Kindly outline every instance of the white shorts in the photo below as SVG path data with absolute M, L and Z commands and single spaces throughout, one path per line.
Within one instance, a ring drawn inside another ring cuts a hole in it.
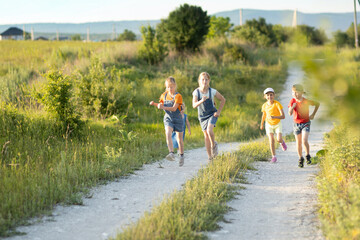
M 279 123 L 275 125 L 271 125 L 266 122 L 265 125 L 266 134 L 269 135 L 270 133 L 274 133 L 279 134 L 277 133 L 282 133 L 282 125 L 281 120 Z

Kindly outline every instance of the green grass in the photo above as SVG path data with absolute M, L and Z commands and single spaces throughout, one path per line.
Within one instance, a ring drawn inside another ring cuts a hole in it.
M 322 160 L 320 163 L 321 170 L 317 179 L 319 206 L 320 206 L 319 213 L 324 234 L 328 239 L 360 239 L 360 138 L 357 132 L 344 126 L 338 126 L 327 136 L 324 156 L 320 156 Z
M 244 183 L 245 179 L 244 174 L 247 169 L 253 169 L 252 164 L 255 161 L 268 159 L 270 155 L 266 142 L 257 142 L 241 146 L 239 151 L 222 155 L 218 157 L 210 164 L 198 172 L 197 176 L 186 182 L 181 190 L 175 191 L 169 196 L 164 199 L 159 205 L 154 207 L 151 212 L 147 212 L 136 222 L 115 237 L 115 239 L 134 239 L 138 240 L 145 239 L 207 239 L 203 232 L 219 229 L 218 222 L 222 220 L 225 213 L 230 210 L 226 203 L 236 195 L 240 187 L 237 183 Z
M 170 75 L 174 76 L 178 85 L 178 91 L 183 95 L 192 129 L 191 136 L 187 135 L 185 141 L 185 150 L 205 145 L 197 117 L 197 110 L 191 107 L 191 93 L 198 86 L 197 79 L 199 73 L 203 71 L 211 72 L 212 79 L 210 84 L 224 95 L 227 101 L 215 130 L 217 140 L 222 142 L 246 140 L 258 137 L 261 133 L 258 126 L 262 101 L 261 91 L 271 82 L 273 87 L 282 85 L 286 77 L 286 66 L 280 59 L 281 51 L 275 49 L 261 50 L 246 48 L 252 60 L 248 65 L 236 61 L 218 64 L 204 51 L 183 58 L 174 54 L 168 57 L 165 62 L 157 66 L 149 66 L 137 59 L 137 49 L 140 42 L 128 43 L 102 43 L 56 42 L 0 41 L 0 88 L 4 90 L 1 97 L 0 112 L 0 141 L 1 155 L 0 178 L 0 236 L 10 235 L 15 227 L 25 223 L 29 218 L 47 213 L 57 204 L 81 204 L 81 197 L 93 186 L 131 173 L 145 164 L 161 159 L 167 151 L 162 120 L 164 113 L 147 105 L 152 100 L 157 100 L 164 90 L 164 80 Z M 47 82 L 43 74 L 54 67 L 70 78 L 74 86 L 71 99 L 80 115 L 84 124 L 76 132 L 62 131 L 58 121 L 33 96 L 40 91 Z M 86 106 L 81 99 L 81 81 L 85 78 L 90 79 L 89 84 L 91 90 L 89 94 L 95 100 Z

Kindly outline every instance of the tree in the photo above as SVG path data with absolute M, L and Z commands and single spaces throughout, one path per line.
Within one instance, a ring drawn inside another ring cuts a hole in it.
M 230 19 L 228 16 L 227 18 L 221 17 L 212 16 L 210 20 L 210 26 L 209 31 L 207 35 L 207 38 L 211 39 L 217 37 L 225 37 L 227 33 L 229 33 L 231 29 L 233 26 L 234 25 L 230 23 Z
M 204 42 L 205 38 L 208 33 L 210 25 L 210 18 L 205 10 L 204 12 L 201 7 L 193 6 L 187 5 L 189 4 L 184 4 L 169 14 L 168 19 L 162 20 L 159 27 L 166 38 L 169 42 L 177 51 L 182 52 L 186 50 L 195 51 L 199 49 L 200 45 Z
M 120 41 L 134 41 L 136 40 L 136 36 L 135 33 L 129 30 L 125 29 L 123 33 L 118 36 L 117 40 Z
M 81 35 L 79 34 L 74 34 L 76 35 L 72 35 L 71 38 L 72 41 L 81 41 Z
M 150 26 L 146 27 L 142 26 L 141 31 L 143 40 L 143 44 L 139 51 L 139 53 L 140 57 L 144 58 L 149 64 L 157 64 L 161 62 L 167 56 L 168 52 L 168 50 L 163 39 L 163 36 Z
M 307 25 L 298 25 L 296 29 L 298 31 L 302 34 L 305 35 L 307 40 L 308 44 L 313 45 L 323 45 L 327 40 L 326 34 L 322 31 L 313 27 L 311 27 Z
M 350 45 L 350 39 L 346 32 L 343 32 L 339 30 L 334 33 L 334 40 L 337 47 L 339 48 L 352 45 L 351 43 Z
M 264 18 L 259 18 L 259 20 L 254 19 L 252 20 L 247 20 L 245 24 L 242 26 L 238 26 L 234 29 L 233 36 L 236 37 L 243 39 L 247 41 L 255 44 L 258 46 L 263 46 L 267 47 L 272 46 L 277 46 L 278 44 L 276 40 L 277 38 L 273 30 L 273 26 L 271 24 L 267 24 Z

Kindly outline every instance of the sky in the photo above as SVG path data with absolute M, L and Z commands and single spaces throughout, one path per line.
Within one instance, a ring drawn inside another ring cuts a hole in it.
M 0 0 L 0 25 L 9 24 L 32 23 L 42 23 L 46 22 L 57 23 L 77 23 L 107 21 L 136 20 L 157 20 L 167 18 L 170 12 L 184 4 L 199 6 L 210 15 L 218 12 L 240 9 L 283 10 L 292 10 L 296 9 L 301 12 L 307 13 L 334 12 L 332 13 L 354 12 L 354 0 L 250 0 L 190 0 L 186 1 L 178 0 Z M 360 10 L 358 2 L 356 8 Z

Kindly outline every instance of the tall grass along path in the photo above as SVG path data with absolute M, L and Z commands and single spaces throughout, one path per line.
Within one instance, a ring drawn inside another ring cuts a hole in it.
M 152 206 L 156 205 L 167 195 L 180 188 L 183 183 L 192 178 L 207 161 L 205 148 L 201 148 L 185 152 L 186 158 L 184 167 L 179 168 L 177 162 L 162 161 L 146 165 L 139 171 L 127 178 L 123 178 L 103 186 L 93 189 L 83 201 L 83 206 L 57 206 L 51 215 L 40 220 L 35 218 L 33 225 L 20 227 L 16 230 L 27 234 L 20 236 L 16 236 L 8 239 L 105 239 L 115 235 L 117 231 L 140 218 L 145 211 L 151 210 Z M 258 171 L 250 174 L 249 179 L 250 185 L 246 185 L 247 189 L 237 200 L 230 202 L 230 206 L 236 209 L 224 217 L 231 223 L 222 223 L 223 230 L 209 234 L 209 238 L 220 239 L 244 239 L 262 239 L 266 236 L 271 236 L 275 239 L 307 238 L 307 236 L 316 232 L 316 224 L 312 221 L 315 217 L 315 190 L 312 177 L 318 168 L 314 166 L 298 169 L 296 152 L 294 144 L 289 144 L 288 152 L 279 155 L 278 164 L 262 163 L 257 164 Z M 323 126 L 313 124 L 310 139 L 312 154 L 319 148 L 323 131 Z M 299 81 L 298 77 L 301 72 L 296 68 L 290 68 L 289 77 L 283 94 L 291 94 L 290 87 L 293 81 Z M 238 149 L 240 143 L 219 144 L 220 151 L 232 151 Z M 280 99 L 283 106 L 287 106 L 290 96 L 286 95 Z M 289 132 L 289 123 L 284 123 L 284 128 Z M 286 120 L 291 122 L 291 118 L 287 116 Z M 302 233 L 306 235 L 293 235 Z

